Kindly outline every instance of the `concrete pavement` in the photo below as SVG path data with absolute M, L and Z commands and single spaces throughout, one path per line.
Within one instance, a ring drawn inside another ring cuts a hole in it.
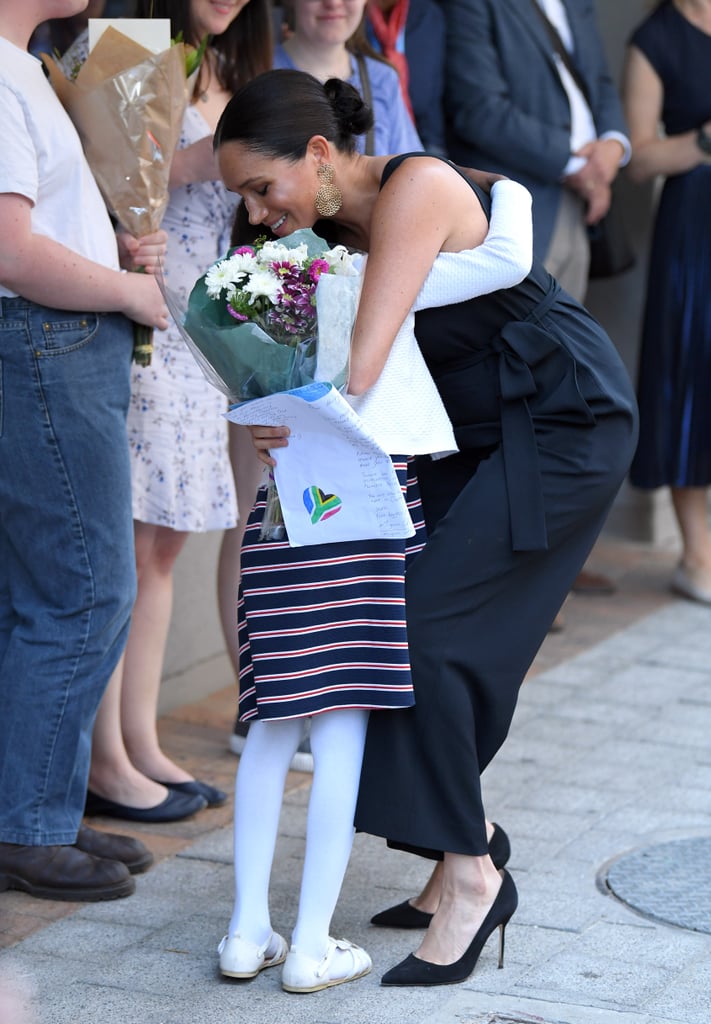
M 359 834 L 332 929 L 369 949 L 375 970 L 361 981 L 304 997 L 281 992 L 278 967 L 246 983 L 219 978 L 215 951 L 231 912 L 231 830 L 228 820 L 197 815 L 203 825 L 145 875 L 138 877 L 135 896 L 110 903 L 75 905 L 0 953 L 0 969 L 12 969 L 32 984 L 35 1020 L 41 1024 L 207 1024 L 220 1022 L 328 1024 L 708 1024 L 711 999 L 711 609 L 667 597 L 655 608 L 577 654 L 544 666 L 524 684 L 511 736 L 484 778 L 489 814 L 507 830 L 512 842 L 511 872 L 519 889 L 520 907 L 507 929 L 505 968 L 497 971 L 497 941 L 492 935 L 472 976 L 462 985 L 429 989 L 381 988 L 380 975 L 414 948 L 417 933 L 376 929 L 368 924 L 373 912 L 413 894 L 427 876 L 427 864 Z M 295 914 L 310 776 L 293 774 L 285 803 L 273 879 L 273 925 L 288 937 Z M 0 912 L 31 906 L 39 915 L 41 900 L 0 893 Z M 618 878 L 626 903 L 611 892 L 609 878 Z M 577 598 L 576 611 L 590 607 L 600 598 Z M 0 1011 L 0 1024 L 20 1024 L 18 1020 Z

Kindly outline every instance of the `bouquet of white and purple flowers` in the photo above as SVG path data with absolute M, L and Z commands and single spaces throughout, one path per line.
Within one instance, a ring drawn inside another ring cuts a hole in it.
M 308 228 L 276 241 L 259 240 L 252 245 L 235 248 L 209 268 L 193 287 L 184 317 L 180 318 L 185 339 L 208 377 L 234 403 L 259 398 L 321 380 L 341 386 L 346 380 L 351 332 L 356 312 L 361 280 L 358 261 L 343 245 L 331 248 Z
M 227 396 L 232 405 L 299 388 L 317 381 L 329 382 L 339 389 L 347 380 L 351 335 L 360 292 L 363 255 L 350 253 L 343 245 L 331 248 L 310 229 L 303 229 L 276 241 L 258 240 L 252 245 L 237 247 L 212 265 L 193 287 L 185 310 L 159 274 L 157 278 L 176 324 L 208 380 Z M 285 531 L 274 480 L 270 481 L 262 537 L 279 540 Z

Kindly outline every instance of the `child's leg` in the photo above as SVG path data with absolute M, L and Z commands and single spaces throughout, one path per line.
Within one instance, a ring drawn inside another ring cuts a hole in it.
M 303 719 L 271 721 L 255 721 L 251 723 L 237 772 L 235 790 L 234 840 L 235 904 L 227 935 L 239 935 L 259 945 L 267 941 L 271 933 L 268 895 L 270 878 L 286 777 L 290 763 L 302 737 Z
M 330 923 L 340 891 L 352 847 L 354 832 L 353 824 L 368 717 L 368 712 L 360 709 L 346 709 L 314 715 L 311 721 L 311 745 L 314 761 L 314 774 L 308 812 L 306 850 L 297 922 L 292 937 L 293 945 L 306 957 L 321 958 L 327 950 Z

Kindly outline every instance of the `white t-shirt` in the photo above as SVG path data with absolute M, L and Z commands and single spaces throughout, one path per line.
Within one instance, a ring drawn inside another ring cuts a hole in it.
M 46 77 L 40 61 L 4 38 L 0 38 L 0 118 L 3 130 L 0 148 L 0 193 L 14 193 L 24 196 L 33 203 L 31 219 L 33 232 L 52 238 L 80 255 L 112 269 L 119 269 L 116 239 L 106 207 L 85 158 L 77 132 Z M 0 283 L 0 296 L 12 296 L 16 294 Z

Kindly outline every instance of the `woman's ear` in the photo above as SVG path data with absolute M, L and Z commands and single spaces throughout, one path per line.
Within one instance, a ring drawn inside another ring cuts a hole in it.
M 307 145 L 307 155 L 314 159 L 318 164 L 331 162 L 331 155 L 332 149 L 331 145 L 325 137 L 318 135 L 312 136 Z

